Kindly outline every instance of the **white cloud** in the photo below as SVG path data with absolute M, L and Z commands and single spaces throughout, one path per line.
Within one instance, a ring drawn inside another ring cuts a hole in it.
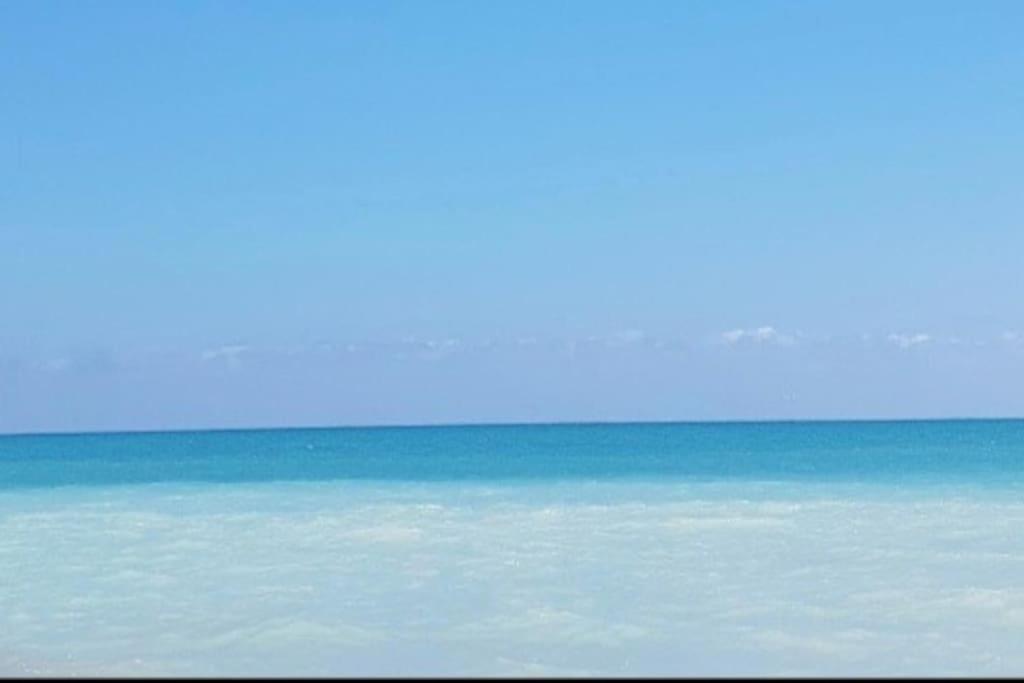
M 747 329 L 736 329 L 724 332 L 720 336 L 722 341 L 727 344 L 732 345 L 745 341 L 750 341 L 754 343 L 767 343 L 781 345 L 791 345 L 796 342 L 793 336 L 781 333 L 771 326 L 760 326 L 762 327 Z
M 398 359 L 407 359 L 411 357 L 428 360 L 437 360 L 465 349 L 467 345 L 462 340 L 455 338 L 433 339 L 423 339 L 413 336 L 402 338 L 394 357 Z
M 451 338 L 440 340 L 429 340 L 424 342 L 427 347 L 432 350 L 453 350 L 462 346 L 462 340 Z
M 240 356 L 246 352 L 250 351 L 250 347 L 246 345 L 227 345 L 203 351 L 200 358 L 204 362 L 209 362 L 221 359 L 225 361 L 230 367 L 236 367 L 240 362 Z
M 891 333 L 887 338 L 889 342 L 894 344 L 903 349 L 907 349 L 919 345 L 926 343 L 932 340 L 931 335 L 925 333 L 907 334 L 903 334 Z
M 736 329 L 734 330 L 722 333 L 721 338 L 727 343 L 732 344 L 736 343 L 746 336 L 746 332 L 741 329 Z

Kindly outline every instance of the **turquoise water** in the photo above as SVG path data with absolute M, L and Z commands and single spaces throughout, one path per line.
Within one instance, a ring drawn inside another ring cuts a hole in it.
M 0 675 L 82 676 L 617 675 L 1021 675 L 1024 659 L 1024 421 L 564 425 L 272 430 L 0 437 Z
M 903 484 L 956 483 L 1004 484 L 1024 481 L 1024 420 L 982 421 L 966 421 L 533 425 L 312 429 L 18 436 L 0 436 L 0 487 L 135 484 L 166 482 L 221 482 L 364 480 L 397 481 L 449 481 L 677 479 L 692 480 L 871 482 Z

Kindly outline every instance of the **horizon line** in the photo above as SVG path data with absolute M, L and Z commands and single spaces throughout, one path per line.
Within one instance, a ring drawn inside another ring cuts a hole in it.
M 467 428 L 507 427 L 610 426 L 677 425 L 778 424 L 813 423 L 906 423 L 929 422 L 995 422 L 1024 421 L 1024 416 L 944 416 L 946 417 L 837 418 L 691 419 L 639 420 L 563 420 L 495 422 L 491 421 L 473 422 L 447 422 L 311 425 L 291 425 L 224 427 L 175 427 L 164 429 L 143 428 L 139 429 L 26 431 L 0 432 L 0 437 L 137 435 L 152 434 L 287 431 L 315 430 L 320 431 L 345 430 Z

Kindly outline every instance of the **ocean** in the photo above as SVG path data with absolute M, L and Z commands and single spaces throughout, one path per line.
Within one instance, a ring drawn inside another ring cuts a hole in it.
M 1024 659 L 1024 420 L 594 424 L 361 428 L 0 436 L 0 675 L 304 675 L 595 675 L 1022 675 Z

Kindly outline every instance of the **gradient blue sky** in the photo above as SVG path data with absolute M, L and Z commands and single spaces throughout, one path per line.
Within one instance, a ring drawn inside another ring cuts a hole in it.
M 0 431 L 499 421 L 976 416 L 1024 413 L 1024 2 L 528 2 L 0 2 Z

